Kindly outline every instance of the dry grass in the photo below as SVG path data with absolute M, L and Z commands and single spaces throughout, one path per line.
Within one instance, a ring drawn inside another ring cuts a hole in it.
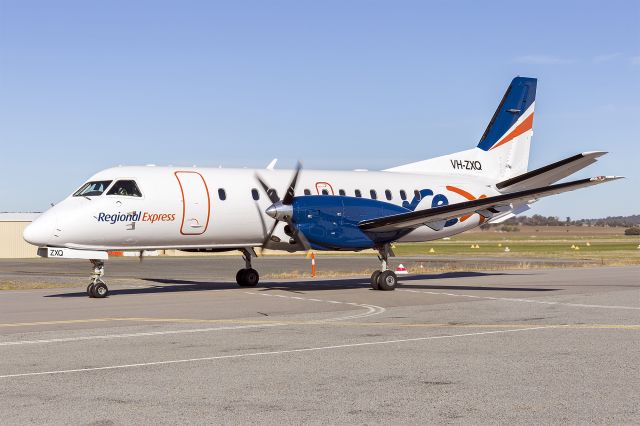
M 13 290 L 36 289 L 66 288 L 78 287 L 78 283 L 42 282 L 16 281 L 8 280 L 10 281 L 0 281 L 0 290 Z
M 546 269 L 557 268 L 596 267 L 604 265 L 596 262 L 588 262 L 544 263 L 526 262 L 490 263 L 483 262 L 471 263 L 448 262 L 435 264 L 425 261 L 405 265 L 409 274 L 415 275 L 430 274 L 440 274 L 454 272 L 480 272 L 516 270 Z M 315 278 L 369 277 L 374 270 L 373 265 L 372 268 L 358 271 L 318 271 Z M 293 279 L 312 278 L 311 273 L 299 271 L 289 271 L 280 273 L 263 275 L 263 279 Z M 609 262 L 604 266 L 624 266 L 619 265 L 614 262 Z

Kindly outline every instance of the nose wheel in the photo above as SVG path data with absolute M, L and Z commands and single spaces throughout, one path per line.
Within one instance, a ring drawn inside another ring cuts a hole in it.
M 94 268 L 91 277 L 91 281 L 87 287 L 87 293 L 90 298 L 103 298 L 107 297 L 109 292 L 108 288 L 106 284 L 101 278 L 104 274 L 104 262 L 101 260 L 90 260 Z

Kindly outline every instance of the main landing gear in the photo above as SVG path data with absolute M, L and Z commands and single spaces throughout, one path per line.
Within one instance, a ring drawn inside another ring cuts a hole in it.
M 371 287 L 375 290 L 390 291 L 395 290 L 397 283 L 397 276 L 393 271 L 388 269 L 388 258 L 391 252 L 389 244 L 386 244 L 379 249 L 379 255 L 378 257 L 381 263 L 381 269 L 373 272 L 371 276 Z
M 94 269 L 91 275 L 91 281 L 87 287 L 87 293 L 89 297 L 94 298 L 105 298 L 108 294 L 109 290 L 105 282 L 101 278 L 104 274 L 104 260 L 91 260 Z
M 236 275 L 236 281 L 240 287 L 254 287 L 258 284 L 259 280 L 259 275 L 257 271 L 253 269 L 251 264 L 252 256 L 257 256 L 252 247 L 248 249 L 242 249 L 243 257 L 245 261 L 245 268 L 238 271 Z

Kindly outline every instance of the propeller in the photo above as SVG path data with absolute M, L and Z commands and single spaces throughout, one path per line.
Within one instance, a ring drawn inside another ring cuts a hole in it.
M 300 162 L 298 162 L 292 179 L 288 186 L 283 199 L 281 200 L 278 195 L 276 190 L 267 185 L 260 175 L 256 173 L 256 179 L 272 203 L 265 211 L 265 213 L 276 220 L 262 242 L 262 249 L 270 241 L 277 225 L 281 221 L 286 222 L 294 240 L 303 245 L 306 250 L 310 250 L 310 244 L 304 236 L 292 222 L 293 210 L 292 204 L 295 194 L 295 189 L 302 166 Z

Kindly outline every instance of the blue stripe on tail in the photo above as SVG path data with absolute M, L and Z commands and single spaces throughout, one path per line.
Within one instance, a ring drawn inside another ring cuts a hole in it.
M 477 147 L 485 151 L 489 150 L 512 126 L 529 107 L 534 102 L 536 93 L 537 79 L 524 77 L 516 77 L 512 81 L 493 116 L 482 137 Z

